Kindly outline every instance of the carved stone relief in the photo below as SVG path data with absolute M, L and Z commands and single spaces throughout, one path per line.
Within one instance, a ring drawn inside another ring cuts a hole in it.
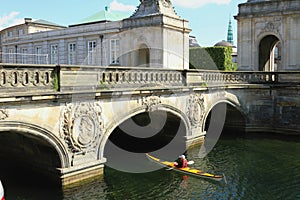
M 187 115 L 189 119 L 192 126 L 195 127 L 200 127 L 201 125 L 201 123 L 204 117 L 205 112 L 204 97 L 202 94 L 191 94 L 188 100 L 187 107 Z
M 8 114 L 7 110 L 3 109 L 1 109 L 0 112 L 0 120 L 6 120 L 4 119 L 8 118 Z
M 266 19 L 263 21 L 258 22 L 257 28 L 260 27 L 260 30 L 258 35 L 262 34 L 266 32 L 272 32 L 278 34 L 276 35 L 281 35 L 281 29 L 282 19 L 279 17 L 273 17 L 275 18 L 270 18 Z
M 142 97 L 141 101 L 141 105 L 146 107 L 147 112 L 148 111 L 152 111 L 154 108 L 156 106 L 160 104 L 161 104 L 161 100 L 160 97 L 156 96 L 149 96 L 147 97 Z
M 100 105 L 96 102 L 92 103 L 93 102 L 87 102 L 83 103 L 73 103 L 67 104 L 62 114 L 61 125 L 61 136 L 65 141 L 68 145 L 69 149 L 72 153 L 85 153 L 93 151 L 96 151 L 99 141 L 103 131 L 103 121 L 101 116 L 102 110 Z

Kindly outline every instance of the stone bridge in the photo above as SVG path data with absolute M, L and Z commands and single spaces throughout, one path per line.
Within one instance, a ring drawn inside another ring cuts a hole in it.
M 31 65 L 2 64 L 0 68 L 0 139 L 1 149 L 0 158 L 5 159 L 19 160 L 41 171 L 56 174 L 61 180 L 63 185 L 69 184 L 101 174 L 105 163 L 109 162 L 110 157 L 107 148 L 109 141 L 120 146 L 131 138 L 120 134 L 120 129 L 127 133 L 132 126 L 137 126 L 133 131 L 136 137 L 147 138 L 146 128 L 160 131 L 158 141 L 170 137 L 174 138 L 178 136 L 182 151 L 195 144 L 203 142 L 204 138 L 217 132 L 221 133 L 223 128 L 238 132 L 265 131 L 292 134 L 299 134 L 300 126 L 300 107 L 299 94 L 300 72 L 233 72 L 178 70 L 151 68 L 110 67 L 47 65 L 43 66 Z M 151 141 L 137 151 L 144 152 L 151 152 L 159 149 L 151 149 Z M 143 124 L 148 118 L 159 123 Z M 167 134 L 160 130 L 168 130 Z M 140 148 L 134 143 L 134 148 Z

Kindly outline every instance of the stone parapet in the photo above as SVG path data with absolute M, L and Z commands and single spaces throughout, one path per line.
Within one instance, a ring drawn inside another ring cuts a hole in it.
M 261 1 L 253 2 L 249 3 L 239 4 L 239 13 L 236 17 L 238 18 L 249 17 L 249 15 L 268 15 L 268 13 L 273 16 L 275 12 L 276 13 L 280 14 L 284 13 L 288 14 L 290 12 L 295 13 L 300 13 L 300 2 L 297 0 L 286 0 L 284 1 Z

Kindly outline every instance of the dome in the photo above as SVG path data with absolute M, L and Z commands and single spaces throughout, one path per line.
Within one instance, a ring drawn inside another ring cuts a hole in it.
M 259 2 L 270 1 L 272 0 L 249 0 L 246 2 L 250 2 L 248 3 L 253 2 Z
M 229 42 L 228 42 L 224 40 L 223 40 L 219 42 L 214 45 L 215 46 L 221 46 L 230 47 L 234 47 L 234 45 Z
M 200 46 L 197 41 L 195 36 L 189 36 L 189 47 L 200 47 Z

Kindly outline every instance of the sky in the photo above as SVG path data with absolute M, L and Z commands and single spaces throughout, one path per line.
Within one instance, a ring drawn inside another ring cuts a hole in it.
M 128 13 L 128 15 L 132 14 L 139 4 L 140 0 L 53 0 L 49 1 L 33 0 L 0 0 L 0 30 L 9 26 L 24 23 L 24 18 L 28 17 L 34 20 L 41 19 L 46 20 L 61 25 L 67 26 L 80 21 L 85 18 L 102 10 L 107 6 L 109 6 L 111 10 Z M 234 42 L 236 45 L 237 37 L 237 23 L 233 16 L 238 15 L 238 4 L 246 2 L 248 0 L 171 0 L 175 9 L 175 10 L 180 17 L 189 21 L 189 26 L 192 30 L 191 35 L 195 36 L 200 46 L 212 46 L 218 42 L 227 39 L 227 32 L 229 19 L 231 19 L 233 28 L 234 38 Z

